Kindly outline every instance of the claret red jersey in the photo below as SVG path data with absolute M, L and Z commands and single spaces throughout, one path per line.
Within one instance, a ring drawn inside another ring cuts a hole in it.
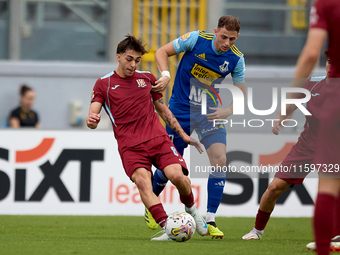
M 309 150 L 314 152 L 316 148 L 315 144 L 317 139 L 319 127 L 319 123 L 323 113 L 322 109 L 320 109 L 320 105 L 322 105 L 327 98 L 325 95 L 325 90 L 327 89 L 326 76 L 320 77 L 311 77 L 305 84 L 304 88 L 309 90 L 311 94 L 311 98 L 307 104 L 307 109 L 312 115 L 306 115 L 306 121 L 303 132 L 300 134 L 299 141 L 302 147 Z
M 92 102 L 98 102 L 102 104 L 111 120 L 115 137 L 117 140 L 120 153 L 125 149 L 142 143 L 159 136 L 167 135 L 166 131 L 160 122 L 152 101 L 159 100 L 162 96 L 162 94 L 151 92 L 152 84 L 155 84 L 156 78 L 149 72 L 142 72 L 136 71 L 131 77 L 121 78 L 116 72 L 112 72 L 97 80 L 93 90 Z
M 320 28 L 326 30 L 328 33 L 328 55 L 331 61 L 331 68 L 329 78 L 340 78 L 340 34 L 339 30 L 340 18 L 340 0 L 316 0 L 314 3 L 310 13 L 310 28 Z
M 337 78 L 335 79 L 330 79 L 329 86 L 325 86 L 324 95 L 327 99 L 319 106 L 323 114 L 320 116 L 319 125 L 318 137 L 316 145 L 316 156 L 315 163 L 320 164 L 325 164 L 325 171 L 334 172 L 334 167 L 339 169 L 340 161 L 340 79 L 340 32 L 339 28 L 340 20 L 340 0 L 316 0 L 313 5 L 310 16 L 310 28 L 318 28 L 326 30 L 328 34 L 328 54 L 331 64 L 329 78 Z

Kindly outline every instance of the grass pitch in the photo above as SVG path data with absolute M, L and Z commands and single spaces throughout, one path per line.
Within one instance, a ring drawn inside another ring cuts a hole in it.
M 261 240 L 241 240 L 242 236 L 251 230 L 254 224 L 254 218 L 217 218 L 216 222 L 225 235 L 223 239 L 213 240 L 208 236 L 202 237 L 195 233 L 192 239 L 184 243 L 170 242 L 151 242 L 150 237 L 162 229 L 152 230 L 148 229 L 142 216 L 138 217 L 122 216 L 0 216 L 0 255 L 7 255 L 51 255 L 68 254 L 72 255 L 87 254 L 91 255 L 102 254 L 131 254 L 135 255 L 144 254 L 151 255 L 156 254 L 167 255 L 184 254 L 189 255 L 193 254 L 216 255 L 220 254 L 241 255 L 249 254 L 254 255 L 276 254 L 275 255 L 313 254 L 304 247 L 313 240 L 311 218 L 271 218 Z

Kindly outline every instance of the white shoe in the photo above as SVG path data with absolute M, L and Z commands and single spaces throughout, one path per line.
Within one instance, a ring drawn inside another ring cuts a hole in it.
M 204 236 L 208 234 L 208 227 L 204 219 L 199 213 L 196 207 L 194 205 L 191 211 L 187 210 L 187 207 L 185 208 L 187 213 L 188 213 L 194 218 L 196 225 L 196 230 L 199 235 Z
M 314 242 L 310 242 L 312 243 L 308 243 L 306 246 L 307 249 L 310 250 L 315 251 L 316 249 L 316 243 Z
M 172 241 L 165 232 L 165 230 L 163 230 L 159 232 L 154 235 L 155 236 L 159 234 L 162 234 L 158 237 L 155 237 L 151 238 L 151 241 Z
M 340 235 L 337 235 L 339 236 L 335 236 L 331 241 L 330 246 L 330 251 L 336 252 L 334 251 L 340 252 Z M 308 243 L 306 246 L 307 249 L 312 251 L 316 251 L 316 243 L 314 242 L 310 242 L 312 243 Z
M 252 230 L 247 234 L 242 237 L 242 239 L 247 240 L 256 239 L 260 239 L 262 235 L 262 233 L 259 233 L 259 232 L 255 230 L 255 228 Z
M 335 252 L 335 251 L 340 252 L 340 235 L 336 236 L 331 240 L 331 250 Z

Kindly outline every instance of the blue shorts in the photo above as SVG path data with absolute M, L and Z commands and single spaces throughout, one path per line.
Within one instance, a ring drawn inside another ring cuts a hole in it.
M 205 147 L 207 150 L 213 143 L 222 143 L 226 145 L 226 130 L 225 125 L 221 124 L 217 125 L 213 127 L 214 122 L 209 122 L 206 116 L 201 114 L 201 107 L 197 108 L 191 107 L 190 111 L 183 111 L 182 107 L 177 107 L 173 104 L 169 106 L 169 108 L 175 116 L 181 126 L 185 132 L 190 135 L 195 129 L 197 133 L 200 141 Z M 166 125 L 166 129 L 178 152 L 183 156 L 184 149 L 188 145 L 183 141 L 181 137 L 170 128 Z M 214 112 L 208 108 L 207 111 L 208 114 Z

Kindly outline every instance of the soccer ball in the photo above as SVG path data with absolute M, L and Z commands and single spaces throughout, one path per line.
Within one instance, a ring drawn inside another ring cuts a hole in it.
M 179 242 L 183 242 L 189 240 L 195 232 L 196 226 L 196 224 L 193 217 L 189 214 L 185 212 L 175 212 L 170 215 L 169 215 L 165 224 L 165 231 L 169 238 L 170 238 L 175 241 Z

